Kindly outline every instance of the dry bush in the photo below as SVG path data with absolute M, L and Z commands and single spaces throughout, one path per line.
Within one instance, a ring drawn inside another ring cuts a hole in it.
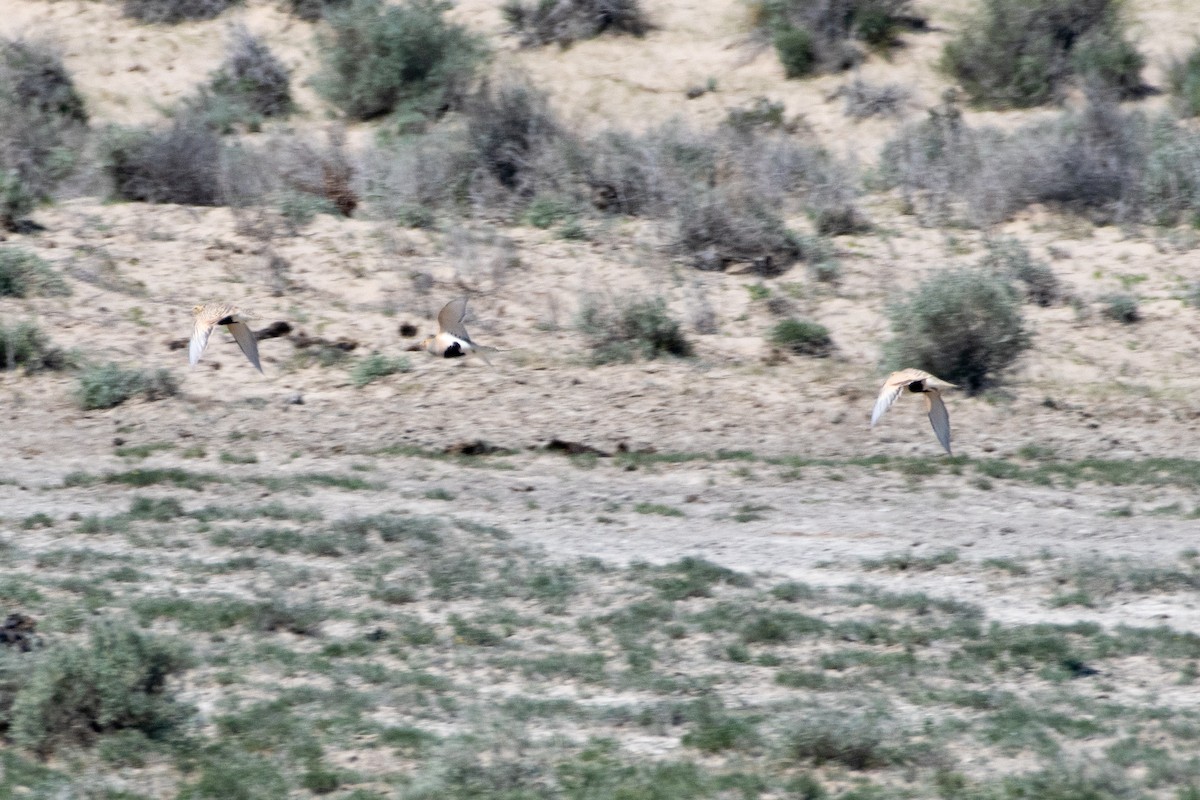
M 467 206 L 473 169 L 470 148 L 465 131 L 437 129 L 423 136 L 407 137 L 368 148 L 363 155 L 363 196 L 375 217 L 392 220 L 411 227 L 433 227 L 437 210 Z
M 379 0 L 355 0 L 347 7 L 328 10 L 326 17 L 329 27 L 318 35 L 323 64 L 313 83 L 321 94 L 349 116 L 363 121 L 395 112 L 422 119 L 436 118 L 447 109 L 459 106 L 486 50 L 481 40 L 462 26 L 443 19 L 449 4 L 435 0 L 408 0 L 400 5 L 388 5 Z
M 1138 112 L 1123 112 L 1110 96 L 1092 95 L 1083 109 L 1024 126 L 1007 136 L 989 128 L 968 128 L 953 101 L 931 110 L 928 119 L 906 127 L 884 147 L 878 176 L 885 185 L 900 187 L 908 206 L 936 225 L 959 220 L 983 226 L 1008 218 L 1014 211 L 1033 203 L 1050 203 L 1069 211 L 1085 212 L 1100 221 L 1140 219 L 1145 213 L 1143 183 L 1147 153 L 1147 123 Z
M 974 17 L 967 21 L 957 38 L 946 44 L 942 62 L 944 68 L 961 83 L 974 102 L 991 107 L 1030 107 L 1060 99 L 1066 87 L 1078 76 L 1119 93 L 1122 97 L 1132 97 L 1142 90 L 1140 73 L 1145 60 L 1126 38 L 1120 0 L 985 0 Z
M 77 91 L 57 52 L 44 44 L 20 39 L 0 40 L 0 82 L 7 92 L 11 92 L 18 106 L 27 111 L 40 113 L 80 123 L 87 123 L 88 117 L 82 97 Z
M 697 191 L 679 198 L 675 207 L 676 248 L 684 253 L 693 255 L 696 268 L 719 271 L 734 262 L 751 262 L 758 274 L 768 277 L 781 274 L 803 255 L 799 237 L 789 230 L 776 212 L 774 205 L 745 190 L 717 188 Z
M 240 0 L 123 0 L 122 8 L 124 16 L 149 24 L 173 24 L 190 20 L 204 20 L 216 18 L 228 8 L 240 2 Z
M 817 70 L 829 72 L 849 69 L 864 58 L 863 45 L 874 47 L 887 47 L 895 43 L 897 32 L 903 28 L 920 28 L 924 21 L 913 12 L 911 0 L 758 0 L 754 7 L 759 29 L 771 35 L 789 77 L 798 77 Z
M 293 192 L 317 198 L 343 216 L 350 217 L 359 204 L 359 192 L 356 186 L 357 167 L 353 155 L 346 149 L 344 129 L 332 127 L 327 130 L 325 146 L 319 145 L 310 140 L 294 136 L 280 140 L 277 156 L 282 185 Z
M 18 39 L 0 39 L 0 228 L 18 230 L 38 203 L 48 200 L 56 186 L 73 170 L 86 140 L 87 114 L 81 97 L 76 90 L 57 53 L 46 45 Z
M 223 132 L 231 132 L 235 123 L 241 122 L 251 130 L 260 129 L 263 119 L 285 116 L 295 110 L 290 91 L 290 77 L 288 71 L 269 49 L 264 41 L 240 25 L 234 27 L 223 64 L 211 75 L 208 84 L 195 99 L 188 101 L 215 128 Z
M 863 119 L 878 116 L 896 117 L 902 114 L 912 94 L 908 88 L 898 83 L 876 84 L 868 83 L 857 77 L 852 81 L 842 86 L 836 91 L 831 99 L 842 98 L 844 102 L 844 114 L 854 119 Z
M 542 162 L 551 155 L 566 135 L 550 108 L 546 95 L 523 82 L 508 81 L 497 85 L 486 83 L 468 99 L 464 111 L 467 124 L 467 134 L 476 168 L 505 190 L 527 198 L 550 187 L 556 176 L 553 169 L 545 169 Z
M 629 34 L 640 38 L 651 28 L 638 0 L 533 0 L 527 3 L 520 0 L 507 0 L 500 9 L 512 33 L 518 36 L 523 47 L 544 45 L 553 42 L 565 47 L 577 40 L 593 38 L 608 32 Z
M 211 129 L 200 115 L 186 112 L 177 116 L 165 129 L 141 128 L 109 128 L 102 144 L 104 170 L 111 182 L 113 194 L 120 199 L 141 202 L 215 206 L 224 203 L 222 180 L 223 146 L 218 134 Z

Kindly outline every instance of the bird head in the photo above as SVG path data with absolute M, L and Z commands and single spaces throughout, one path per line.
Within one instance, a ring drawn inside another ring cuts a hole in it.
M 198 304 L 192 307 L 192 312 L 193 316 L 199 316 L 206 306 L 203 304 Z

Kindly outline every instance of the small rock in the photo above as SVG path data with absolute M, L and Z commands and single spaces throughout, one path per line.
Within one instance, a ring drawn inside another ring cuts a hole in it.
M 120 437 L 114 437 L 113 442 L 113 446 L 119 447 L 125 444 L 125 440 Z
M 304 405 L 304 400 L 302 394 L 298 391 L 290 394 L 285 400 L 285 405 Z

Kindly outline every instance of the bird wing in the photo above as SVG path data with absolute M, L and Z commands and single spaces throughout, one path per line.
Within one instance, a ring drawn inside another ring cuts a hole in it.
M 259 372 L 263 372 L 260 363 L 257 346 L 257 341 L 254 334 L 246 324 L 240 320 L 235 320 L 227 325 L 228 329 L 233 336 L 248 359 Z
M 904 388 L 914 381 L 920 380 L 922 375 L 927 374 L 917 370 L 906 369 L 889 375 L 882 387 L 874 406 L 871 421 L 872 428 L 894 403 Z M 919 373 L 919 375 L 914 375 L 910 373 Z
M 451 301 L 442 308 L 438 315 L 438 323 L 440 332 L 448 333 L 470 343 L 470 338 L 463 324 L 466 314 L 468 298 L 464 296 Z
M 894 372 L 888 376 L 887 384 L 895 383 L 902 386 L 905 386 L 912 382 L 931 379 L 936 380 L 940 380 L 931 374 L 922 370 L 913 368 L 907 368 Z
M 948 454 L 952 455 L 950 423 L 947 410 L 938 390 L 933 388 L 928 388 L 924 393 L 929 418 L 936 436 Z
M 194 367 L 197 364 L 207 345 L 211 333 L 214 327 L 213 323 L 203 318 L 197 318 L 195 322 L 192 336 L 190 341 L 189 350 L 189 364 Z

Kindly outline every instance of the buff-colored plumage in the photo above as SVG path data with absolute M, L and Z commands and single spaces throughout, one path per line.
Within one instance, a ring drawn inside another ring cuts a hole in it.
M 472 341 L 464 325 L 467 309 L 468 298 L 464 296 L 451 301 L 442 308 L 438 315 L 439 333 L 427 337 L 420 343 L 420 347 L 433 355 L 446 358 L 462 357 L 472 353 L 479 355 L 487 364 L 492 364 L 483 351 L 494 351 L 495 348 L 478 345 Z
M 234 305 L 222 303 L 196 305 L 193 309 L 194 326 L 189 349 L 190 366 L 195 366 L 206 348 L 211 332 L 219 325 L 226 326 L 252 365 L 262 373 L 258 352 L 256 337 L 245 322 L 245 317 Z
M 956 388 L 954 384 L 949 384 L 922 370 L 909 368 L 892 373 L 885 381 L 874 405 L 871 420 L 872 428 L 894 403 L 903 391 L 924 394 L 927 413 L 936 436 L 948 454 L 952 454 L 949 416 L 938 388 L 930 384 L 935 383 L 942 387 Z

